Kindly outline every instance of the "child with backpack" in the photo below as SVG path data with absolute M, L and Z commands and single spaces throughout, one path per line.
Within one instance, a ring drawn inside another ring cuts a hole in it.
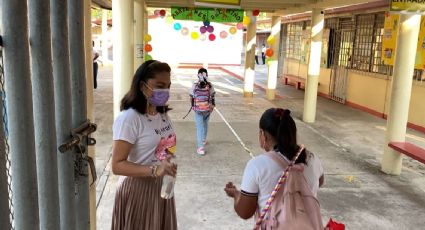
M 197 132 L 197 154 L 201 155 L 205 155 L 205 146 L 207 142 L 206 140 L 208 129 L 208 123 L 211 112 L 214 110 L 215 104 L 215 91 L 212 84 L 208 80 L 208 71 L 204 68 L 200 68 L 198 71 L 198 81 L 194 83 L 190 92 L 191 102 L 191 106 L 195 113 L 195 120 Z
M 224 189 L 228 196 L 234 198 L 234 209 L 241 218 L 248 219 L 255 215 L 257 223 L 255 229 L 323 229 L 319 204 L 317 200 L 317 191 L 324 181 L 324 175 L 322 166 L 318 156 L 308 151 L 297 143 L 297 132 L 296 125 L 288 110 L 277 108 L 271 108 L 264 112 L 259 123 L 260 130 L 259 135 L 260 145 L 266 152 L 248 161 L 244 172 L 240 191 L 231 182 L 227 183 Z M 300 209 L 304 209 L 301 214 L 293 214 Z M 299 201 L 304 204 L 302 208 L 298 207 Z M 299 227 L 292 228 L 295 224 Z

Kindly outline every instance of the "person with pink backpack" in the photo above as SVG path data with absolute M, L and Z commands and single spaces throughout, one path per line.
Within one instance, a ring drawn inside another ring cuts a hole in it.
M 208 71 L 204 68 L 200 68 L 198 71 L 198 81 L 194 83 L 191 89 L 190 93 L 191 103 L 191 107 L 195 114 L 195 120 L 197 135 L 197 148 L 196 152 L 200 155 L 205 155 L 205 146 L 207 143 L 208 124 L 210 115 L 214 109 L 215 105 L 215 91 L 213 85 L 208 80 Z
M 261 147 L 265 152 L 250 160 L 247 164 L 244 171 L 240 190 L 231 182 L 227 183 L 224 189 L 227 195 L 234 199 L 234 209 L 241 218 L 248 219 L 255 215 L 256 219 L 255 229 L 287 229 L 314 230 L 323 228 L 317 196 L 318 188 L 324 184 L 324 171 L 318 156 L 297 143 L 297 128 L 289 110 L 278 108 L 271 108 L 264 112 L 259 123 L 259 140 Z

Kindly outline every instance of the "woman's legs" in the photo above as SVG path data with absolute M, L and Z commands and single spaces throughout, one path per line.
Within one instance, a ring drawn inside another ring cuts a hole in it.
M 208 130 L 208 124 L 210 116 L 210 113 L 206 113 L 204 116 L 203 121 L 204 130 L 203 137 L 203 143 L 207 142 L 206 141 Z

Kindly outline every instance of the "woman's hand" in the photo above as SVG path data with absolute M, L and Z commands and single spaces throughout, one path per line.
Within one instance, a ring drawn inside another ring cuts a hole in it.
M 228 182 L 225 186 L 224 190 L 229 197 L 235 198 L 238 192 L 239 192 L 232 182 Z
M 177 172 L 177 165 L 169 161 L 173 157 L 171 156 L 167 156 L 167 158 L 160 162 L 162 163 L 158 166 L 157 172 L 157 176 L 161 176 L 168 175 L 175 177 L 175 176 Z

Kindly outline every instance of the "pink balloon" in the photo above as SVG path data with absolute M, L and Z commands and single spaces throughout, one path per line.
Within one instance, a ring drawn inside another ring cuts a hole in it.
M 207 32 L 207 28 L 205 26 L 201 26 L 200 28 L 200 32 L 203 34 Z
M 154 13 L 155 16 L 160 16 L 160 10 L 155 10 Z
M 238 30 L 242 30 L 244 27 L 243 23 L 241 22 L 239 22 L 239 24 L 238 22 L 236 26 Z
M 220 34 L 220 38 L 224 39 L 227 38 L 228 34 L 226 31 L 221 31 Z
M 209 40 L 212 41 L 213 41 L 217 38 L 216 37 L 214 34 L 210 34 L 209 36 Z

